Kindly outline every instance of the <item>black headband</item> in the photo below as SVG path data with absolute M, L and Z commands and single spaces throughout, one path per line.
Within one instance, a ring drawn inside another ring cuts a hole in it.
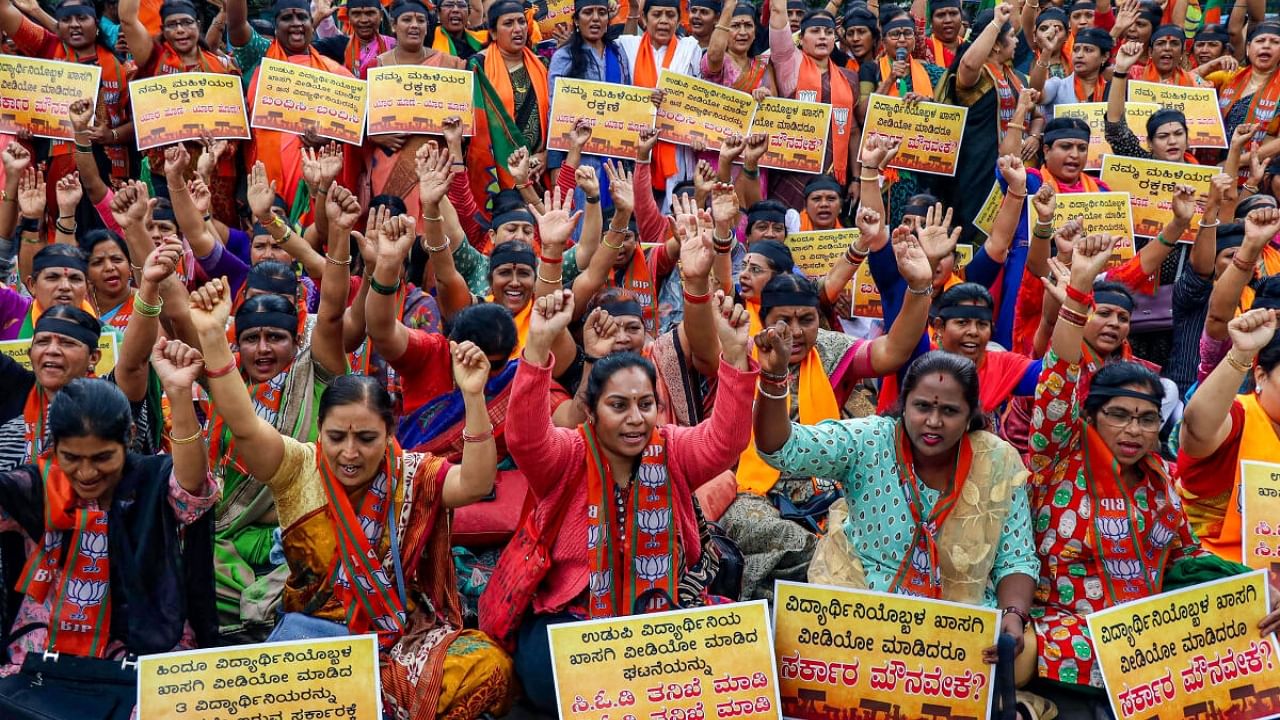
M 1131 313 L 1134 307 L 1133 301 L 1128 295 L 1114 291 L 1103 290 L 1094 292 L 1094 305 L 1105 304 L 1120 307 Z
M 1225 44 L 1230 41 L 1229 34 L 1223 29 L 1221 25 L 1205 25 L 1194 37 L 1194 42 L 1219 42 Z
M 909 16 L 899 16 L 882 25 L 882 32 L 886 34 L 894 30 L 902 28 L 910 29 L 914 31 L 915 25 Z
M 489 259 L 489 269 L 491 274 L 497 268 L 503 265 L 513 263 L 527 266 L 531 268 L 537 268 L 537 257 L 532 250 L 519 248 L 506 247 L 510 243 L 503 243 L 494 249 Z
M 170 0 L 163 3 L 160 8 L 159 13 L 162 20 L 174 15 L 186 15 L 195 18 L 199 17 L 194 5 L 184 0 Z
M 1154 404 L 1157 408 L 1161 407 L 1163 398 L 1150 393 L 1141 392 L 1122 387 L 1102 386 L 1095 384 L 1090 386 L 1089 396 L 1093 397 L 1108 398 L 1125 397 L 1138 399 L 1148 401 Z
M 49 332 L 68 337 L 85 345 L 92 351 L 97 348 L 100 332 L 95 333 L 81 324 L 65 318 L 51 316 L 45 312 L 36 322 L 33 329 L 33 336 L 43 332 Z
M 982 320 L 990 322 L 993 316 L 992 310 L 990 307 L 982 305 L 960 304 L 950 306 L 940 309 L 935 316 L 943 320 L 956 319 L 971 319 Z
M 1056 141 L 1064 139 L 1079 140 L 1086 142 L 1090 141 L 1090 131 L 1086 128 L 1069 126 L 1057 128 L 1049 131 L 1045 131 L 1043 140 L 1045 148 L 1051 148 Z
M 722 11 L 722 3 L 718 0 L 689 0 L 688 7 L 691 9 L 697 7 L 709 9 L 718 14 Z
M 1216 249 L 1215 254 L 1219 254 L 1228 249 L 1241 247 L 1244 239 L 1244 223 L 1232 223 L 1230 224 L 1223 224 L 1217 227 L 1216 238 Z
M 296 314 L 290 314 L 280 311 L 244 311 L 237 313 L 235 319 L 235 334 L 237 339 L 246 332 L 255 328 L 265 327 L 283 330 L 296 338 L 297 332 L 298 319 Z
M 1181 42 L 1185 41 L 1185 33 L 1183 29 L 1175 25 L 1169 24 L 1165 24 L 1157 27 L 1152 33 L 1149 43 L 1153 45 L 1159 39 L 1163 37 L 1175 37 Z
M 1264 22 L 1257 25 L 1252 28 L 1248 36 L 1250 42 L 1255 38 L 1261 35 L 1280 35 L 1280 24 L 1274 22 Z
M 391 17 L 393 21 L 407 13 L 418 13 L 430 18 L 430 15 L 426 8 L 423 4 L 411 0 L 397 4 L 391 10 Z
M 1160 126 L 1172 122 L 1180 123 L 1185 130 L 1187 127 L 1187 121 L 1184 113 L 1178 110 L 1167 108 L 1162 108 L 1147 118 L 1146 125 L 1148 138 L 1152 137 Z
M 626 316 L 631 316 L 643 319 L 644 315 L 642 306 L 636 300 L 621 300 L 613 302 L 603 303 L 598 306 L 603 309 L 610 315 L 615 317 Z
M 1078 0 L 1072 3 L 1071 4 L 1068 9 L 1068 15 L 1072 14 L 1078 11 L 1087 10 L 1096 11 L 1096 2 L 1093 0 Z
M 1061 8 L 1055 7 L 1049 7 L 1041 12 L 1037 17 L 1036 22 L 1036 28 L 1047 21 L 1055 21 L 1060 23 L 1065 27 L 1068 22 L 1067 15 Z
M 649 9 L 656 7 L 670 8 L 678 10 L 679 12 L 680 6 L 679 0 L 648 0 L 644 4 L 644 10 L 646 14 Z
M 959 9 L 961 6 L 960 0 L 934 0 L 930 4 L 930 12 L 931 14 L 941 9 L 945 9 L 954 8 Z
M 1109 33 L 1098 28 L 1089 27 L 1076 33 L 1074 41 L 1075 45 L 1091 45 L 1099 48 L 1105 56 L 1110 53 L 1114 46 L 1114 40 Z
M 787 10 L 807 10 L 807 6 L 804 0 L 788 0 L 787 5 Z
M 261 273 L 255 273 L 251 271 L 247 276 L 245 283 L 246 289 L 260 290 L 272 294 L 296 297 L 297 293 L 297 279 L 293 277 L 285 277 L 269 275 Z
M 745 2 L 740 2 L 735 5 L 731 17 L 746 16 L 754 18 L 756 14 L 756 9 L 752 4 Z
M 806 197 L 811 194 L 816 192 L 825 190 L 834 192 L 838 195 L 842 195 L 844 189 L 839 182 L 830 176 L 826 175 L 819 175 L 810 180 L 804 187 L 804 193 Z
M 608 8 L 609 4 L 608 0 L 575 0 L 574 5 L 574 10 L 576 14 L 589 7 L 603 7 Z
M 919 204 L 908 204 L 903 210 L 903 216 L 917 216 L 923 218 L 927 217 L 927 214 L 930 206 Z
M 784 290 L 771 291 L 767 289 L 761 293 L 761 306 L 770 308 L 787 306 L 818 307 L 819 301 L 817 292 L 809 292 Z
M 747 249 L 747 253 L 760 255 L 768 259 L 777 272 L 790 272 L 794 267 L 794 260 L 788 248 L 780 243 L 772 241 L 763 240 L 751 244 Z
M 834 30 L 835 26 L 834 18 L 822 12 L 812 14 L 807 16 L 801 21 L 799 30 L 802 34 L 808 29 L 814 27 L 829 28 Z
M 68 268 L 87 273 L 88 266 L 84 257 L 78 254 L 70 254 L 47 252 L 37 253 L 32 262 L 32 274 L 38 276 L 43 270 L 51 268 Z
M 769 222 L 783 224 L 785 225 L 785 212 L 771 207 L 766 207 L 749 210 L 747 217 L 747 229 L 749 232 L 756 222 Z
M 520 207 L 516 207 L 511 209 L 501 212 L 493 216 L 490 225 L 491 229 L 496 232 L 502 225 L 513 222 L 523 222 L 531 224 L 535 224 L 535 219 L 532 214 L 527 209 Z
M 299 10 L 311 15 L 310 1 L 306 0 L 276 0 L 273 6 L 273 16 L 276 17 L 289 10 Z
M 381 9 L 382 6 L 380 0 L 347 0 L 346 4 L 347 10 L 358 9 Z
M 498 21 L 503 15 L 512 14 L 524 14 L 524 9 L 523 4 L 514 0 L 500 0 L 490 6 L 486 17 L 488 25 L 491 29 L 495 27 Z
M 92 18 L 96 18 L 97 14 L 96 10 L 93 6 L 77 2 L 67 2 L 57 7 L 54 12 L 55 19 L 60 21 L 75 16 L 87 16 Z

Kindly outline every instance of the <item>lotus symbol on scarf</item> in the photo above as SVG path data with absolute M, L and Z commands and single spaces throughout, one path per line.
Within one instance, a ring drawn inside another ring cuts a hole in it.
M 597 598 L 596 608 L 603 609 L 606 607 L 600 599 L 607 595 L 611 592 L 612 583 L 610 570 L 603 570 L 601 571 L 591 572 L 589 576 L 589 588 L 593 597 Z
M 1162 548 L 1166 546 L 1171 542 L 1175 535 L 1173 529 L 1163 523 L 1153 523 L 1149 537 L 1149 545 L 1152 547 Z
M 644 547 L 648 548 L 658 548 L 657 535 L 666 531 L 670 524 L 671 514 L 670 509 L 640 511 L 637 515 L 637 520 L 640 530 L 651 537 Z
M 588 551 L 593 551 L 599 545 L 601 533 L 601 528 L 597 525 L 593 525 L 588 527 L 587 547 Z
M 1128 522 L 1124 518 L 1101 517 L 1098 520 L 1098 526 L 1103 536 L 1108 539 L 1117 539 L 1125 537 L 1129 533 Z
M 108 581 L 95 581 L 73 580 L 68 583 L 66 600 L 76 605 L 79 611 L 71 616 L 71 620 L 84 621 L 88 620 L 84 609 L 100 604 L 108 591 Z
M 376 519 L 367 517 L 361 514 L 358 518 L 364 534 L 371 544 L 376 543 L 381 530 L 380 524 Z
M 651 588 L 656 584 L 656 580 L 666 575 L 671 567 L 671 557 L 667 555 L 636 556 L 634 564 L 636 573 L 643 579 L 649 582 Z
M 391 581 L 384 568 L 379 568 L 373 572 L 374 579 L 383 587 L 391 587 Z
M 365 577 L 359 575 L 355 575 L 354 578 L 356 582 L 365 593 L 369 593 L 373 591 L 373 587 Z
M 99 573 L 98 561 L 108 556 L 108 536 L 104 533 L 85 532 L 81 538 L 79 552 L 90 562 L 86 565 L 85 572 Z
M 1111 575 L 1119 579 L 1132 579 L 1142 577 L 1142 562 L 1135 560 L 1108 560 L 1104 562 Z
M 653 491 L 664 486 L 667 484 L 667 473 L 664 465 L 650 464 L 642 463 L 637 471 L 637 478 L 641 486 L 649 489 L 649 500 L 656 500 L 658 495 Z

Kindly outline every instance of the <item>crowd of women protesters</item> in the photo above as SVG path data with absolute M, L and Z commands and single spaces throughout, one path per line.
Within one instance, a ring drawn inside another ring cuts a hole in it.
M 1013 2 L 798 0 L 575 0 L 567 20 L 544 33 L 545 4 L 506 0 L 276 0 L 270 8 L 238 0 L 0 0 L 0 53 L 98 66 L 100 91 L 69 106 L 72 141 L 47 140 L 20 127 L 0 140 L 0 337 L 21 351 L 0 353 L 0 716 L 128 718 L 137 691 L 122 659 L 177 650 L 375 632 L 386 717 L 498 718 L 514 707 L 555 715 L 549 625 L 772 597 L 778 579 L 868 589 L 995 608 L 1013 639 L 1022 718 L 1111 716 L 1085 616 L 1126 601 L 1241 572 L 1240 461 L 1280 462 L 1280 23 L 1263 0 L 1200 4 L 1194 0 L 1017 0 Z M 268 129 L 137 152 L 128 81 L 188 71 L 240 75 L 251 105 L 263 57 L 359 78 L 375 67 L 418 65 L 474 72 L 479 87 L 474 118 L 449 117 L 441 135 L 377 134 L 358 146 Z M 661 72 L 680 72 L 747 93 L 833 105 L 822 174 L 762 168 L 768 135 L 722 136 L 714 149 L 674 145 L 655 129 L 638 132 L 634 162 L 584 154 L 594 128 L 576 123 L 563 150 L 548 150 L 549 102 L 563 77 L 655 89 Z M 1176 177 L 1160 233 L 1115 263 L 1117 240 L 1055 212 L 1061 195 L 1109 190 L 1085 165 L 1099 133 L 1115 154 L 1222 168 L 1203 193 Z M 892 168 L 899 141 L 862 132 L 872 94 L 967 107 L 954 178 Z M 1184 112 L 1160 107 L 1137 134 L 1126 120 L 1127 81 L 1215 89 L 1228 148 L 1191 148 Z M 797 231 L 857 228 L 860 232 L 829 267 L 800 269 L 787 241 Z M 851 317 L 851 281 L 867 265 L 884 317 Z M 1104 128 L 1054 111 L 1082 101 L 1106 104 Z M 987 233 L 973 223 L 993 182 L 1003 193 Z M 1280 612 L 1270 612 L 1256 632 L 1275 633 Z

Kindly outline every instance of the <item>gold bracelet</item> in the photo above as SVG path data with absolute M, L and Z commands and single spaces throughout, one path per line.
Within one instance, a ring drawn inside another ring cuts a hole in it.
M 862 182 L 876 182 L 878 183 L 881 177 L 878 173 L 877 175 L 870 177 L 864 175 L 860 175 L 859 180 Z
M 349 258 L 344 261 L 336 259 L 332 257 L 326 252 L 324 256 L 327 262 L 334 265 L 343 266 L 349 266 L 351 263 L 351 259 Z
M 604 246 L 610 249 L 617 250 L 622 250 L 624 246 L 621 244 L 616 245 L 612 245 L 607 241 L 608 235 L 607 233 L 606 235 L 602 237 L 601 241 Z M 611 229 L 609 232 L 618 233 L 623 232 Z
M 203 435 L 202 431 L 198 430 L 188 438 L 176 438 L 171 434 L 168 436 L 172 445 L 184 445 L 196 442 Z
M 714 29 L 721 30 L 727 32 L 731 32 L 731 28 L 727 26 L 719 24 L 714 25 Z
M 1009 122 L 1006 127 L 1009 128 L 1015 128 L 1020 131 L 1025 132 L 1026 128 L 1025 124 Z
M 563 279 L 563 271 L 560 276 L 555 279 L 547 279 L 543 277 L 540 272 L 537 272 L 536 275 L 537 280 L 544 283 L 553 285 L 562 283 Z
M 443 222 L 443 215 L 432 217 L 424 214 L 421 216 L 424 222 Z
M 1254 366 L 1254 361 L 1251 359 L 1246 363 L 1239 360 L 1235 357 L 1233 351 L 1228 351 L 1225 356 L 1225 358 L 1232 368 L 1243 374 L 1246 374 L 1250 372 Z

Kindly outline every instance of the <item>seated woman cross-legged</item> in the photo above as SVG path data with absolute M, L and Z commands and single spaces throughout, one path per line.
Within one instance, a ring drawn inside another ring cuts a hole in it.
M 320 396 L 317 439 L 313 444 L 296 441 L 256 415 L 243 381 L 231 371 L 234 362 L 222 334 L 232 305 L 226 282 L 216 279 L 193 293 L 191 316 L 205 350 L 210 392 L 239 450 L 239 458 L 248 473 L 262 480 L 274 494 L 290 576 L 284 590 L 284 618 L 271 639 L 293 639 L 374 632 L 379 638 L 383 700 L 394 717 L 476 717 L 485 712 L 503 713 L 508 702 L 511 660 L 481 633 L 463 628 L 448 532 L 450 510 L 482 499 L 493 487 L 497 454 L 482 392 L 490 365 L 482 350 L 467 342 L 452 348 L 453 375 L 466 403 L 466 447 L 457 466 L 437 456 L 403 452 L 395 441 L 391 398 L 374 377 L 339 375 Z M 413 222 L 403 215 L 392 224 Z

